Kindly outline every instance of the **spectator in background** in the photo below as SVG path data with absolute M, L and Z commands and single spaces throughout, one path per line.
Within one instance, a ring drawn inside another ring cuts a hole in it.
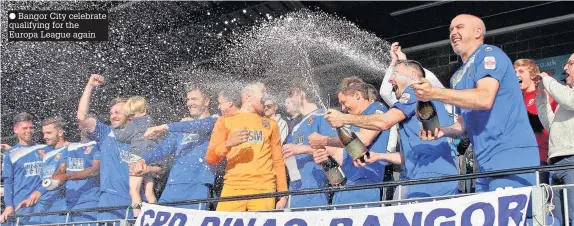
M 13 122 L 13 130 L 19 142 L 8 150 L 4 152 L 4 156 L 2 168 L 2 176 L 4 183 L 4 196 L 5 208 L 0 216 L 0 223 L 5 223 L 8 217 L 14 214 L 28 214 L 33 212 L 34 207 L 26 207 L 15 210 L 16 206 L 24 201 L 36 190 L 41 186 L 42 157 L 38 154 L 49 149 L 46 145 L 34 145 L 33 138 L 34 131 L 33 127 L 32 116 L 27 113 L 23 112 L 16 115 Z M 36 224 L 39 222 L 34 222 L 29 218 L 20 218 L 20 224 Z
M 540 119 L 545 129 L 549 131 L 549 136 L 548 163 L 552 165 L 572 164 L 574 161 L 574 91 L 574 54 L 572 54 L 564 66 L 564 70 L 568 76 L 566 79 L 566 86 L 560 83 L 546 73 L 541 73 L 539 79 L 537 87 L 538 91 L 536 97 L 536 102 Z M 569 170 L 557 171 L 552 173 L 552 183 L 556 185 L 565 184 L 574 184 L 574 170 L 570 169 Z M 567 188 L 568 202 L 568 211 L 570 223 L 563 223 L 560 225 L 571 225 L 574 218 L 574 197 L 574 188 Z M 559 198 L 554 198 L 555 216 L 562 221 L 563 212 L 562 206 L 560 203 L 561 197 L 561 192 L 556 192 Z M 549 101 L 550 97 L 554 99 L 558 105 L 555 114 L 552 110 L 552 106 Z
M 289 132 L 288 129 L 287 122 L 282 118 L 280 114 L 277 114 L 278 109 L 278 105 L 276 100 L 275 99 L 275 98 L 268 96 L 270 97 L 265 98 L 264 107 L 264 117 L 266 118 L 270 118 L 276 121 L 278 124 L 280 130 L 281 138 L 281 144 L 284 144 Z
M 92 74 L 87 83 L 78 106 L 77 118 L 82 130 L 86 131 L 91 140 L 96 141 L 101 153 L 100 182 L 100 187 L 101 191 L 99 200 L 98 207 L 121 206 L 127 206 L 131 204 L 131 199 L 129 193 L 129 176 L 130 148 L 128 144 L 120 143 L 115 137 L 112 129 L 123 128 L 126 124 L 126 120 L 123 107 L 127 99 L 123 98 L 117 98 L 113 100 L 110 106 L 110 119 L 111 125 L 107 125 L 93 118 L 87 116 L 92 92 L 95 88 L 104 84 L 104 77 L 97 74 Z M 98 220 L 108 220 L 125 219 L 126 210 L 110 210 L 98 212 Z M 127 214 L 129 218 L 133 218 L 130 210 Z
M 302 115 L 297 108 L 294 107 L 293 101 L 291 97 L 289 97 L 285 99 L 285 111 L 288 115 L 287 116 L 288 134 L 291 134 L 293 130 L 293 127 L 301 121 L 303 116 Z
M 520 59 L 515 61 L 513 65 L 519 81 L 528 115 L 528 118 L 535 134 L 539 149 L 540 159 L 541 165 L 547 165 L 548 155 L 548 131 L 544 129 L 538 116 L 536 100 L 536 88 L 535 79 L 540 73 L 540 71 L 534 60 L 528 59 Z M 551 99 L 550 101 L 553 109 L 556 109 L 556 103 Z M 548 179 L 547 177 L 540 182 L 542 183 L 548 183 Z
M 242 103 L 241 108 L 237 113 L 219 118 L 215 124 L 205 159 L 208 164 L 213 165 L 217 164 L 226 158 L 227 164 L 223 188 L 221 196 L 226 197 L 240 195 L 258 194 L 278 191 L 282 192 L 287 191 L 285 164 L 281 152 L 279 128 L 276 122 L 259 116 L 263 113 L 263 99 L 267 92 L 265 86 L 261 83 L 254 83 L 245 87 L 242 93 Z M 217 211 L 236 211 L 234 212 L 279 209 L 284 208 L 287 202 L 287 197 L 281 197 L 277 203 L 274 198 L 269 198 L 222 202 L 218 203 Z

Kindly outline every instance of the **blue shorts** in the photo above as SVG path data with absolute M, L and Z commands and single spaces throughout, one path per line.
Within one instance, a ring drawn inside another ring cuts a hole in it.
M 70 218 L 70 222 L 77 222 L 96 221 L 97 219 L 97 212 L 83 212 L 81 213 L 76 213 L 71 215 Z M 68 204 L 68 208 L 71 210 L 78 210 L 90 208 L 94 208 L 98 207 L 98 202 L 86 202 L 82 203 L 76 204 L 72 206 Z
M 368 202 L 376 202 L 381 201 L 381 188 L 375 188 L 373 189 L 366 189 L 349 191 L 345 191 L 335 192 L 332 203 L 333 205 L 344 204 L 348 204 Z M 366 180 L 359 180 L 361 181 L 348 182 L 347 185 L 354 185 L 370 184 L 375 183 L 367 180 Z M 372 204 L 367 207 L 381 207 L 381 204 Z M 348 206 L 344 208 L 349 208 Z M 336 208 L 339 209 L 339 207 Z
M 102 207 L 125 206 L 131 206 L 131 198 L 128 198 L 113 194 L 105 192 L 101 192 L 98 207 Z M 132 210 L 128 211 L 124 208 L 120 209 L 105 211 L 99 212 L 97 215 L 97 220 L 111 220 L 126 219 L 126 211 L 128 214 L 128 219 L 133 219 L 133 214 Z
M 458 188 L 458 181 L 450 181 L 452 182 L 430 183 L 428 184 L 410 185 L 409 186 L 407 194 L 407 198 L 417 198 L 432 197 L 450 195 L 454 195 L 459 193 Z
M 167 184 L 165 187 L 159 200 L 160 204 L 170 202 L 184 201 L 210 198 L 210 190 L 208 186 L 203 184 Z M 180 208 L 202 210 L 207 210 L 209 206 L 209 203 L 202 203 L 200 204 L 191 204 L 177 205 L 171 206 Z M 188 191 L 190 192 L 183 192 Z
M 490 171 L 517 168 L 539 166 L 540 163 L 538 147 L 532 147 L 528 148 L 519 148 L 507 150 L 495 154 L 489 159 L 483 162 L 478 162 L 479 172 L 486 172 Z M 534 173 L 529 173 L 527 174 L 512 175 L 497 177 L 480 178 L 476 180 L 476 192 L 494 191 L 498 188 L 512 187 L 516 188 L 528 186 L 532 186 L 536 184 L 536 177 Z
M 40 200 L 35 204 L 34 209 L 34 213 L 52 212 L 66 210 L 66 206 L 65 199 L 61 198 L 53 200 Z M 37 218 L 36 222 L 38 222 L 42 224 L 55 223 L 64 223 L 66 220 L 66 216 L 65 214 L 63 215 L 56 215 L 36 216 L 32 218 Z

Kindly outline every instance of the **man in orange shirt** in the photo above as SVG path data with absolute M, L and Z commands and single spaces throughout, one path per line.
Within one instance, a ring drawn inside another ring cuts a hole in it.
M 287 190 L 285 166 L 281 151 L 280 136 L 278 125 L 275 121 L 260 116 L 263 111 L 262 101 L 267 92 L 265 86 L 261 83 L 249 84 L 243 89 L 241 98 L 242 106 L 239 111 L 221 117 L 216 121 L 205 158 L 207 163 L 214 165 L 226 158 L 227 162 L 224 179 L 224 183 L 221 197 L 258 194 L 278 191 L 282 192 Z M 287 197 L 281 197 L 276 204 L 275 198 L 270 198 L 220 202 L 217 207 L 217 211 L 237 212 L 267 210 L 284 208 L 287 202 Z

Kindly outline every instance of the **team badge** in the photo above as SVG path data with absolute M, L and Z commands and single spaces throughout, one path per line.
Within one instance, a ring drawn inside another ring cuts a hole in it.
M 403 93 L 399 99 L 399 102 L 402 103 L 407 103 L 410 99 L 410 94 L 408 93 Z
M 485 51 L 488 52 L 492 51 L 492 47 L 487 47 L 486 46 Z
M 55 161 L 59 161 L 59 159 L 60 159 L 62 154 L 61 153 L 57 153 L 59 154 L 56 154 L 55 159 Z
M 314 119 L 314 116 L 310 116 L 307 121 L 308 125 L 311 125 Z
M 43 150 L 39 150 L 38 153 L 39 156 L 43 159 L 45 155 L 45 151 Z
M 488 56 L 484 58 L 484 68 L 488 70 L 491 70 L 496 68 L 496 61 L 494 56 Z
M 475 69 L 471 69 L 468 74 L 468 77 L 469 79 L 472 78 L 474 70 Z
M 87 147 L 84 151 L 84 154 L 90 154 L 93 148 L 93 146 L 91 146 Z
M 267 120 L 262 120 L 262 124 L 264 128 L 269 129 L 270 128 L 269 121 Z
M 535 99 L 530 99 L 527 106 L 532 106 L 534 103 Z

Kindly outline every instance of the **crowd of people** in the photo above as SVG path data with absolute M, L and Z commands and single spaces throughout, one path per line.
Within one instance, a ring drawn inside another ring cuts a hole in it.
M 574 53 L 563 67 L 568 76 L 564 86 L 546 73 L 541 73 L 533 60 L 523 59 L 512 62 L 500 48 L 484 43 L 486 28 L 481 18 L 462 13 L 451 21 L 449 38 L 454 51 L 464 62 L 452 77 L 450 88 L 445 88 L 433 74 L 416 61 L 408 60 L 397 42 L 391 48 L 392 62 L 380 86 L 380 92 L 372 85 L 355 76 L 346 77 L 338 84 L 337 95 L 341 110 L 319 108 L 311 91 L 305 86 L 292 87 L 286 100 L 277 100 L 264 84 L 257 82 L 224 88 L 215 95 L 201 84 L 189 84 L 185 91 L 188 115 L 180 121 L 156 126 L 147 112 L 147 103 L 143 97 L 117 98 L 110 104 L 110 125 L 105 124 L 88 113 L 92 92 L 105 83 L 103 75 L 94 74 L 89 78 L 77 108 L 77 117 L 82 133 L 82 142 L 69 143 L 65 138 L 64 122 L 57 116 L 41 122 L 45 144 L 33 144 L 33 117 L 27 113 L 20 113 L 14 119 L 14 130 L 19 142 L 11 147 L 4 144 L 3 177 L 5 184 L 5 207 L 0 218 L 2 222 L 13 220 L 10 215 L 115 206 L 131 206 L 133 210 L 128 217 L 138 216 L 141 203 L 162 203 L 211 198 L 333 187 L 323 163 L 334 158 L 346 178 L 346 185 L 363 185 L 386 181 L 385 171 L 393 165 L 401 165 L 401 180 L 429 178 L 459 174 L 457 144 L 466 137 L 471 142 L 478 172 L 574 162 L 574 131 Z M 318 194 L 219 202 L 212 206 L 207 203 L 175 205 L 181 208 L 238 212 L 370 202 L 380 201 L 383 197 L 380 188 Z M 493 191 L 498 188 L 531 186 L 536 184 L 535 174 L 526 174 L 481 178 L 476 181 L 476 191 Z M 433 197 L 460 193 L 457 181 L 406 186 L 403 198 Z M 370 151 L 363 159 L 353 159 L 335 131 L 342 127 L 350 128 Z M 441 127 L 433 131 L 424 131 L 417 115 L 417 103 L 430 101 L 434 104 Z M 73 213 L 70 221 L 116 220 L 126 218 L 125 208 L 104 211 Z M 65 215 L 21 217 L 20 224 L 56 223 L 65 221 Z M 574 183 L 571 169 L 551 174 L 552 184 Z M 166 178 L 167 182 L 158 198 L 154 193 L 154 178 Z M 217 100 L 220 116 L 209 111 L 210 102 Z M 574 199 L 569 199 L 569 217 L 574 217 Z M 287 117 L 276 114 L 282 104 Z M 555 215 L 561 216 L 560 204 L 556 203 Z

